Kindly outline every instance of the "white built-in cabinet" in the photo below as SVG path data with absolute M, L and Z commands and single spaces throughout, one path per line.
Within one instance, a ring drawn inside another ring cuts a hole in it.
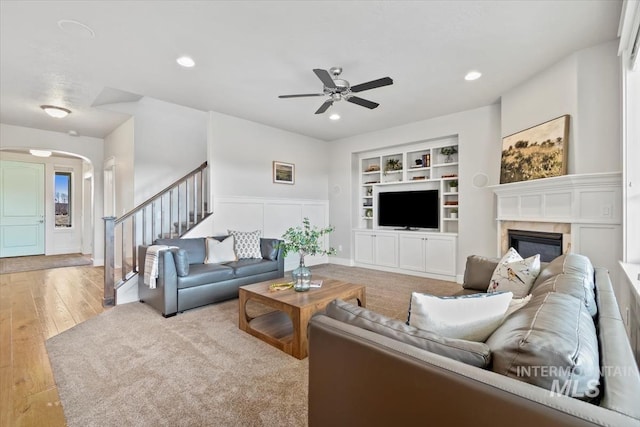
M 373 229 L 377 228 L 377 196 L 380 192 L 389 191 L 406 191 L 432 189 L 438 189 L 440 197 L 439 232 L 448 232 L 457 233 L 458 227 L 458 147 L 457 138 L 445 138 L 445 139 L 406 146 L 404 150 L 398 150 L 363 153 L 359 159 L 359 186 L 358 191 L 359 197 L 357 217 L 358 221 L 357 228 L 364 228 Z M 454 155 L 443 154 L 443 149 L 455 151 Z
M 456 271 L 458 218 L 458 137 L 449 137 L 439 139 L 408 144 L 378 151 L 363 152 L 357 155 L 357 199 L 353 239 L 355 265 L 370 268 L 455 281 Z M 424 229 L 409 231 L 379 226 L 377 216 L 377 202 L 379 193 L 389 191 L 416 191 L 434 189 L 439 190 L 439 229 Z M 446 154 L 447 149 L 456 153 Z
M 398 263 L 398 239 L 396 233 L 382 232 L 373 232 L 368 231 L 364 232 L 356 232 L 354 237 L 355 241 L 355 262 L 386 267 L 397 267 Z
M 456 261 L 456 236 L 433 233 L 418 233 L 410 232 L 408 233 L 400 233 L 399 238 L 399 267 L 403 269 L 421 272 L 453 276 L 455 275 Z

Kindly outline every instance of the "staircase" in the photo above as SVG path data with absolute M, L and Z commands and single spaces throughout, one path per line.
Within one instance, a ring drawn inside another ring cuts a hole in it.
M 104 217 L 105 232 L 104 239 L 105 244 L 104 289 L 103 305 L 115 305 L 118 288 L 138 274 L 137 247 L 141 245 L 151 245 L 156 238 L 179 238 L 209 216 L 208 189 L 208 165 L 206 161 L 197 168 L 119 218 Z

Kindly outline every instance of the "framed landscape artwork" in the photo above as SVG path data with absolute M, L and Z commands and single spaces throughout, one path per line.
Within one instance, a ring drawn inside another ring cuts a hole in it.
M 276 161 L 273 161 L 273 182 L 275 183 L 294 184 L 295 180 L 295 166 L 294 164 Z
M 567 174 L 567 157 L 570 115 L 562 116 L 503 138 L 502 149 L 500 179 L 500 184 L 538 179 L 563 175 Z

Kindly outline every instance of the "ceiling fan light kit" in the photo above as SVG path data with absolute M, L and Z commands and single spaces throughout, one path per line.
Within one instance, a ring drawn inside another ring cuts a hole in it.
M 313 71 L 323 84 L 323 93 L 284 95 L 280 95 L 279 98 L 293 98 L 319 96 L 328 96 L 329 98 L 316 110 L 315 114 L 322 114 L 336 102 L 342 100 L 371 109 L 377 108 L 380 104 L 352 95 L 355 93 L 393 84 L 393 80 L 389 77 L 382 78 L 353 86 L 346 80 L 338 78 L 342 72 L 342 67 L 333 67 L 328 70 L 320 69 L 313 69 Z

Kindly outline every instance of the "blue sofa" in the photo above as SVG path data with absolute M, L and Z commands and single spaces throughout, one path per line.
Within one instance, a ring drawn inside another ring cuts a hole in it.
M 181 260 L 177 250 L 160 251 L 158 266 L 158 276 L 155 289 L 150 289 L 144 282 L 144 271 L 147 246 L 138 246 L 138 264 L 139 268 L 138 289 L 140 301 L 148 304 L 156 309 L 165 317 L 169 317 L 185 310 L 238 297 L 238 288 L 243 285 L 284 277 L 284 257 L 278 239 L 260 238 L 262 259 L 242 259 L 232 262 L 220 264 L 205 264 L 206 250 L 206 238 L 185 238 L 183 239 L 158 239 L 153 244 L 174 246 L 184 250 Z M 213 237 L 220 241 L 224 240 L 227 236 Z

